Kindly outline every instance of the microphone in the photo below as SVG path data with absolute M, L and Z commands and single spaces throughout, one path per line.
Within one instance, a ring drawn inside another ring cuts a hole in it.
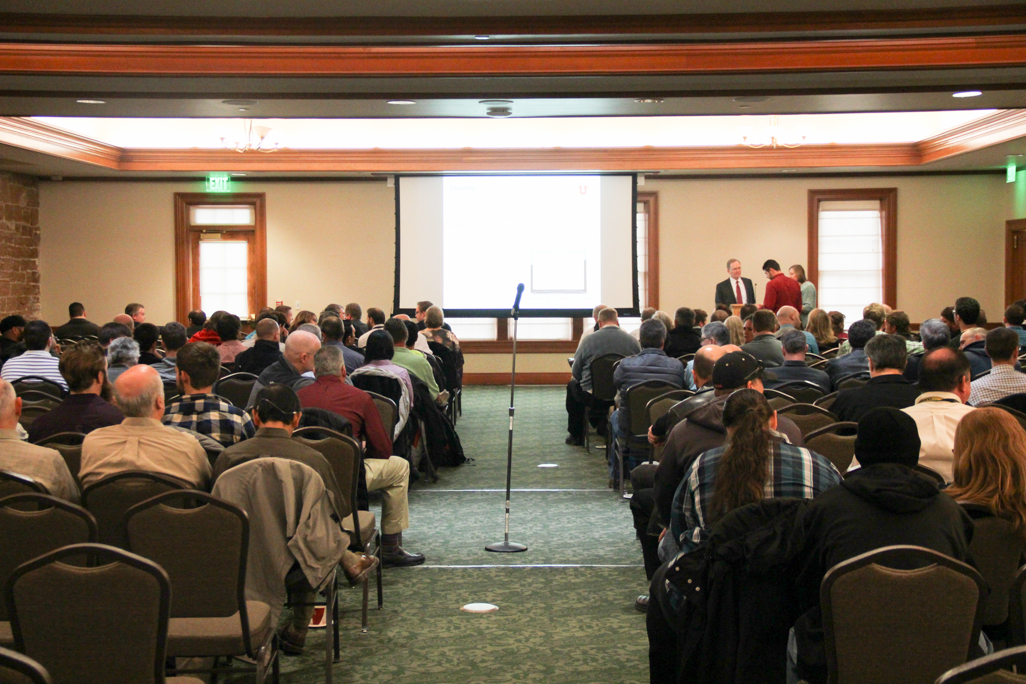
M 523 293 L 524 289 L 524 284 L 520 283 L 517 287 L 517 293 L 515 301 L 512 308 L 512 313 L 514 316 L 518 314 L 520 303 L 521 297 Z

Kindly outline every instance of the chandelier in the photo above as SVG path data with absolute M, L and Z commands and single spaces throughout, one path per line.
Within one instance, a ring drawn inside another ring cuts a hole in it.
M 230 143 L 224 135 L 220 139 L 224 148 L 240 153 L 255 151 L 266 153 L 272 153 L 280 150 L 278 142 L 270 142 L 266 139 L 272 129 L 264 126 L 255 126 L 250 118 L 242 121 L 244 136 Z
M 804 144 L 806 136 L 801 134 L 799 141 L 793 137 L 789 139 L 784 138 L 787 133 L 779 124 L 779 117 L 776 115 L 772 115 L 769 127 L 766 130 L 760 137 L 758 142 L 749 141 L 750 135 L 742 130 L 742 144 L 754 149 L 759 149 L 769 147 L 774 149 L 781 148 L 787 148 L 791 149 L 796 148 Z

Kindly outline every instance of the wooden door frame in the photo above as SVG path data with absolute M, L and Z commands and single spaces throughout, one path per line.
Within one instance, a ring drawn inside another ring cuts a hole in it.
M 1016 301 L 1017 297 L 1013 290 L 1013 233 L 1021 231 L 1026 231 L 1026 219 L 1006 220 L 1005 241 L 1005 305 L 1006 307 Z
M 206 230 L 215 229 L 225 232 L 246 232 L 253 233 L 252 259 L 249 265 L 249 296 L 250 308 L 256 307 L 251 314 L 267 304 L 266 198 L 264 193 L 231 193 L 214 195 L 202 193 L 175 193 L 175 269 L 176 319 L 181 322 L 186 321 L 192 304 L 194 281 L 198 276 L 194 274 L 194 268 L 198 268 L 192 259 L 193 244 L 192 233 L 199 231 L 190 229 L 189 210 L 192 205 L 248 205 L 254 208 L 254 226 L 204 226 Z

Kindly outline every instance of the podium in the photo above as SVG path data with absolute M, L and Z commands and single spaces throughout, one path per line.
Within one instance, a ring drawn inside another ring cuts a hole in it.
M 743 306 L 742 304 L 731 304 L 732 315 L 735 316 L 740 317 L 740 312 Z

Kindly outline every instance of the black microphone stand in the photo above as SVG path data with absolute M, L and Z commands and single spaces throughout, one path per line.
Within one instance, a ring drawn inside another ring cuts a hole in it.
M 485 547 L 486 551 L 504 553 L 525 552 L 529 548 L 525 545 L 509 541 L 510 500 L 511 494 L 511 477 L 513 446 L 514 407 L 515 374 L 517 339 L 517 330 L 519 314 L 519 302 L 524 286 L 520 284 L 515 302 L 510 314 L 514 321 L 513 340 L 513 350 L 511 384 L 511 394 L 509 410 L 508 455 L 507 461 L 505 511 L 505 530 L 504 541 L 490 544 Z

